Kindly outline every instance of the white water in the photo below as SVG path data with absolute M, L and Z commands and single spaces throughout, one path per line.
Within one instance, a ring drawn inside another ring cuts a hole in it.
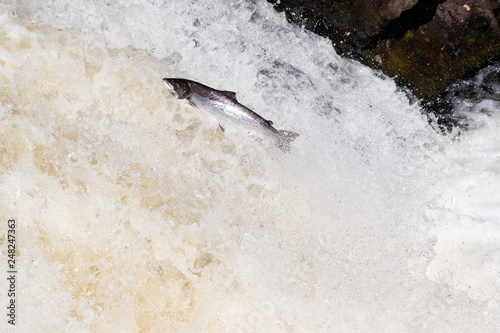
M 455 139 L 437 134 L 420 112 L 390 80 L 357 63 L 338 57 L 328 41 L 291 26 L 264 1 L 167 1 L 133 2 L 63 0 L 55 2 L 18 1 L 0 6 L 0 192 L 1 234 L 6 236 L 9 217 L 18 220 L 18 307 L 16 328 L 0 320 L 0 331 L 18 331 L 215 332 L 300 332 L 391 332 L 498 331 L 500 312 L 500 113 L 496 103 L 484 101 L 485 112 L 470 113 L 475 128 Z M 288 155 L 271 145 L 236 134 L 226 135 L 194 109 L 184 107 L 171 97 L 161 81 L 163 77 L 186 77 L 220 89 L 236 91 L 241 102 L 275 123 L 276 128 L 300 132 Z M 7 306 L 6 279 L 0 279 L 2 309 Z M 5 237 L 1 239 L 3 267 L 7 271 Z

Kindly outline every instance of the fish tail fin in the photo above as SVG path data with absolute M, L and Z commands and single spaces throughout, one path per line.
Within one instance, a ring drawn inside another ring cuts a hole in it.
M 299 134 L 291 131 L 281 130 L 279 130 L 277 134 L 276 142 L 275 143 L 278 148 L 285 152 L 290 152 L 290 146 L 291 142 L 295 140 L 295 138 L 300 135 Z

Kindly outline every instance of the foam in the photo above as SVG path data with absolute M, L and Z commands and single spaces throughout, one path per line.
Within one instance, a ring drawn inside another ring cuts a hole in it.
M 496 193 L 496 160 L 470 154 L 494 136 L 499 124 L 489 122 L 461 142 L 437 135 L 418 108 L 390 80 L 357 63 L 339 58 L 326 40 L 288 25 L 266 2 L 237 1 L 232 4 L 204 1 L 152 2 L 130 5 L 125 2 L 83 2 L 37 3 L 17 1 L 13 7 L 4 6 L 0 33 L 2 142 L 1 213 L 18 218 L 22 237 L 20 277 L 29 287 L 19 296 L 22 307 L 21 328 L 27 331 L 42 327 L 48 330 L 193 331 L 380 331 L 389 332 L 456 329 L 494 331 L 498 312 L 497 286 L 491 280 L 498 268 L 495 264 L 497 211 L 494 196 L 480 198 L 481 193 Z M 278 128 L 300 132 L 288 155 L 269 144 L 256 142 L 242 135 L 225 135 L 192 108 L 183 106 L 169 96 L 160 79 L 169 76 L 192 78 L 212 86 L 237 91 L 239 100 L 275 123 Z M 471 193 L 479 202 L 464 207 L 463 186 L 477 181 L 477 168 L 488 160 L 479 189 Z M 466 250 L 454 251 L 458 240 L 470 243 Z M 498 148 L 492 145 L 483 154 L 497 157 Z M 47 298 L 55 300 L 50 307 L 39 306 Z M 480 243 L 482 234 L 494 235 Z M 479 269 L 478 274 L 468 274 L 470 268 Z
M 500 243 L 500 213 L 498 209 L 500 200 L 497 187 L 500 181 L 500 149 L 498 131 L 500 120 L 499 108 L 489 108 L 490 116 L 485 118 L 484 113 L 480 118 L 483 125 L 476 130 L 465 133 L 447 149 L 445 157 L 451 161 L 451 166 L 443 171 L 447 186 L 441 183 L 443 190 L 438 200 L 440 209 L 435 211 L 443 222 L 436 226 L 433 233 L 439 239 L 436 248 L 436 257 L 429 267 L 428 274 L 431 278 L 444 281 L 476 300 L 491 302 L 497 307 L 500 296 L 500 286 L 496 277 L 500 269 L 497 255 Z M 473 119 L 477 126 L 479 115 L 474 111 L 468 115 Z M 483 107 L 492 103 L 479 102 Z

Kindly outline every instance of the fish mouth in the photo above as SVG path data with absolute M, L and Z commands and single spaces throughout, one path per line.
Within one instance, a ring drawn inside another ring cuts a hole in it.
M 165 78 L 164 77 L 163 81 L 165 84 L 167 88 L 173 96 L 177 98 L 178 97 L 178 93 L 176 92 L 175 88 L 169 81 L 169 79 Z

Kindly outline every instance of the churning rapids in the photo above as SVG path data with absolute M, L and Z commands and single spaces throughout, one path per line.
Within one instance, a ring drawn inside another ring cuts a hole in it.
M 499 71 L 493 66 L 468 83 L 487 87 L 491 95 L 456 102 L 456 111 L 468 124 L 469 130 L 442 135 L 415 104 L 390 79 L 358 63 L 338 57 L 329 41 L 290 25 L 263 0 L 90 1 L 78 0 L 39 1 L 5 0 L 0 4 L 0 242 L 2 261 L 0 331 L 115 332 L 500 332 L 500 113 L 498 84 L 484 79 Z M 172 98 L 161 79 L 165 77 L 183 77 L 238 94 L 238 100 L 278 127 L 299 133 L 288 155 L 267 142 L 257 142 L 239 133 L 224 133 L 195 109 Z M 17 220 L 16 327 L 7 323 L 7 220 Z

